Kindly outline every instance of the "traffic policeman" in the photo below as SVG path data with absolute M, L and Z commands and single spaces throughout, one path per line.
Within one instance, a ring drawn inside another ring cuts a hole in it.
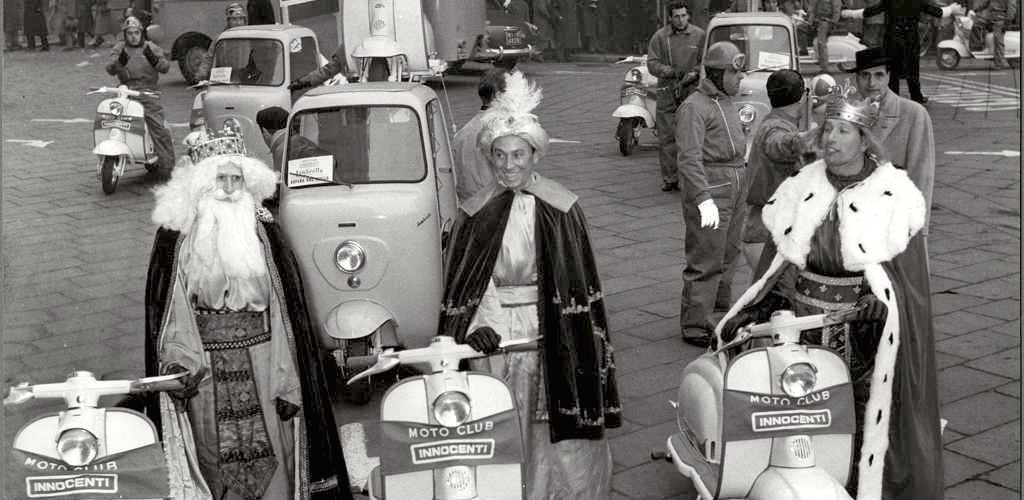
M 714 324 L 710 314 L 716 309 L 726 310 L 731 301 L 731 278 L 733 265 L 741 250 L 741 240 L 746 212 L 746 194 L 745 137 L 734 100 L 744 75 L 745 55 L 731 42 L 724 41 L 711 44 L 704 58 L 705 77 L 679 108 L 675 134 L 678 147 L 678 170 L 683 182 L 683 212 L 685 227 L 685 260 L 681 305 L 681 328 L 684 341 L 701 347 L 708 344 Z

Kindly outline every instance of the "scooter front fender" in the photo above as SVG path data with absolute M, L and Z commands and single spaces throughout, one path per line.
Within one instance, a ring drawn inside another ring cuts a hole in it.
M 126 143 L 109 139 L 101 142 L 94 147 L 93 152 L 94 154 L 102 156 L 127 156 L 134 161 L 134 156 Z
M 342 340 L 351 340 L 365 337 L 375 332 L 386 322 L 394 319 L 394 315 L 385 307 L 377 303 L 365 300 L 355 300 L 342 303 L 330 311 L 322 325 L 322 329 L 331 339 Z
M 939 42 L 937 46 L 939 50 L 946 49 L 952 49 L 956 51 L 961 57 L 969 57 L 970 54 L 965 45 L 956 39 L 950 39 L 948 40 L 944 40 Z
M 771 467 L 763 472 L 756 480 L 748 496 L 748 500 L 772 500 L 782 498 L 797 500 L 853 500 L 843 486 L 822 469 L 816 467 L 800 468 L 783 468 Z
M 613 117 L 618 118 L 634 118 L 639 117 L 643 118 L 646 127 L 651 128 L 655 127 L 654 118 L 646 108 L 633 104 L 622 104 L 615 109 L 613 113 Z

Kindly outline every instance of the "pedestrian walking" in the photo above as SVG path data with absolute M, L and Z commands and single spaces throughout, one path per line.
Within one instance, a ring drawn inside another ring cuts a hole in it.
M 861 38 L 861 43 L 868 47 L 882 47 L 885 31 L 885 25 L 886 15 L 883 13 L 872 16 L 865 16 L 863 20 L 863 30 Z M 881 0 L 866 0 L 865 8 L 870 7 L 876 8 L 880 4 Z
M 5 51 L 12 51 L 24 49 L 19 40 L 19 32 L 22 28 L 23 18 L 23 4 L 22 0 L 3 0 L 3 24 L 5 43 Z
M 733 97 L 738 93 L 745 66 L 745 56 L 733 43 L 724 41 L 711 44 L 703 63 L 706 76 L 701 80 L 697 90 L 688 97 L 679 108 L 675 134 L 678 147 L 678 167 L 683 183 L 682 205 L 685 230 L 685 255 L 680 320 L 683 340 L 694 345 L 708 346 L 714 323 L 711 316 L 714 310 L 727 310 L 731 301 L 731 279 L 736 258 L 740 253 L 741 239 L 746 213 L 745 185 L 747 178 L 745 155 L 745 137 Z
M 40 37 L 41 45 L 40 51 L 49 51 L 49 45 L 47 25 L 44 10 L 43 0 L 24 0 L 23 7 L 23 29 L 29 50 L 35 50 L 36 46 L 36 37 Z
M 455 153 L 454 164 L 457 196 L 460 203 L 470 199 L 479 189 L 490 186 L 495 180 L 486 154 L 478 147 L 477 138 L 483 126 L 482 119 L 492 102 L 505 88 L 507 70 L 498 67 L 494 67 L 487 71 L 481 78 L 478 85 L 478 94 L 481 100 L 481 111 L 472 117 L 455 135 L 452 142 Z
M 666 7 L 670 23 L 656 31 L 649 41 L 647 63 L 648 71 L 658 79 L 656 117 L 656 126 L 659 142 L 659 162 L 662 180 L 661 191 L 679 190 L 676 156 L 678 151 L 675 136 L 677 106 L 694 90 L 699 79 L 699 67 L 705 34 L 701 28 L 689 23 L 689 7 L 685 1 L 675 0 Z
M 64 49 L 65 51 L 74 50 L 75 47 L 84 49 L 86 45 L 86 35 L 92 35 L 95 30 L 94 20 L 92 16 L 93 0 L 74 0 L 72 8 L 73 8 L 65 25 L 66 39 L 68 43 Z
M 95 38 L 89 47 L 96 48 L 100 47 L 105 43 L 104 35 L 110 34 L 114 34 L 116 39 L 116 31 L 112 26 L 114 22 L 109 4 L 109 0 L 96 0 L 94 4 L 94 32 Z
M 993 32 L 993 63 L 996 70 L 1010 67 L 1005 58 L 1004 28 L 1007 22 L 1015 18 L 1017 9 L 1017 0 L 977 0 L 972 7 L 972 12 L 976 14 L 976 20 L 972 32 L 972 38 L 976 37 L 984 40 L 986 30 Z
M 841 0 L 809 0 L 808 22 L 813 28 L 815 33 L 814 46 L 817 55 L 820 72 L 831 73 L 836 70 L 829 64 L 828 38 L 837 28 L 841 18 L 842 4 Z

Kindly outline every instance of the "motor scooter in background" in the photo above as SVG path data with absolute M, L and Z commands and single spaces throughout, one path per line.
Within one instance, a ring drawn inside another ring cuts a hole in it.
M 154 170 L 158 164 L 158 157 L 155 152 L 153 141 L 145 121 L 144 105 L 130 98 L 144 96 L 159 99 L 160 93 L 156 92 L 132 90 L 123 85 L 115 88 L 107 87 L 91 88 L 86 95 L 101 94 L 112 94 L 116 96 L 99 102 L 94 123 L 94 145 L 93 153 L 98 156 L 97 172 L 104 193 L 109 195 L 115 192 L 119 180 L 124 174 L 129 164 L 143 164 L 148 171 Z
M 639 143 L 640 129 L 645 128 L 651 129 L 656 134 L 655 120 L 657 104 L 657 87 L 658 79 L 649 73 L 647 66 L 647 55 L 642 56 L 630 56 L 615 63 L 618 64 L 639 64 L 627 71 L 620 92 L 620 104 L 614 111 L 612 116 L 619 119 L 616 136 L 621 154 L 628 157 Z
M 126 408 L 103 408 L 98 405 L 100 397 L 182 389 L 181 374 L 143 378 L 135 380 L 98 380 L 89 371 L 75 371 L 65 382 L 31 385 L 26 382 L 12 387 L 4 402 L 5 406 L 21 404 L 33 399 L 64 399 L 66 410 L 40 415 L 20 429 L 13 440 L 12 453 L 6 468 L 13 478 L 3 498 L 23 499 L 52 497 L 97 498 L 165 498 L 169 496 L 168 470 L 164 450 L 155 427 L 142 413 Z
M 372 375 L 385 373 L 400 365 L 411 365 L 427 374 L 402 379 L 391 387 L 383 397 L 380 408 L 379 439 L 379 466 L 373 467 L 374 460 L 366 456 L 356 457 L 351 451 L 371 448 L 363 440 L 368 434 L 362 422 L 342 425 L 341 434 L 350 476 L 355 483 L 365 481 L 370 500 L 396 499 L 407 500 L 521 500 L 524 496 L 524 445 L 515 398 L 502 380 L 487 373 L 458 370 L 461 360 L 488 356 L 465 344 L 456 344 L 452 337 L 436 336 L 428 347 L 399 351 L 388 349 L 378 355 L 376 364 L 352 377 L 349 384 Z M 537 349 L 537 338 L 502 342 L 499 352 Z
M 801 343 L 800 332 L 848 321 L 857 310 L 853 309 L 796 318 L 791 311 L 775 311 L 769 322 L 741 328 L 733 340 L 693 361 L 683 370 L 676 408 L 679 431 L 667 438 L 667 451 L 652 451 L 652 459 L 666 459 L 694 483 L 700 500 L 727 499 L 775 500 L 780 499 L 850 500 L 845 488 L 851 468 L 855 426 L 853 390 L 848 366 L 840 356 L 826 347 Z
M 856 67 L 856 52 L 867 48 L 856 35 L 849 33 L 843 35 L 830 35 L 827 40 L 828 58 L 828 64 L 834 65 L 843 71 L 849 71 Z M 789 16 L 793 21 L 798 31 L 806 32 L 810 31 L 806 47 L 801 47 L 799 59 L 801 64 L 820 64 L 814 44 L 813 28 L 808 25 L 806 12 L 801 9 Z
M 993 34 L 989 32 L 984 33 L 984 45 L 983 50 L 973 51 L 970 43 L 972 30 L 976 20 L 976 16 L 964 15 L 962 9 L 959 15 L 953 15 L 954 35 L 952 39 L 943 40 L 938 43 L 938 55 L 936 59 L 937 66 L 943 70 L 954 70 L 963 58 L 972 58 L 985 60 L 994 59 L 994 47 Z M 1020 58 L 1020 30 L 1004 31 L 1004 56 L 1007 60 Z

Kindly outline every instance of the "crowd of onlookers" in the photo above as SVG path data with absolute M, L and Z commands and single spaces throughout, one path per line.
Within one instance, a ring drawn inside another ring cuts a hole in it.
M 98 48 L 106 42 L 113 42 L 120 31 L 120 23 L 124 9 L 131 7 L 131 0 L 3 0 L 5 51 L 26 50 L 50 51 L 51 41 L 67 50 L 89 47 Z

